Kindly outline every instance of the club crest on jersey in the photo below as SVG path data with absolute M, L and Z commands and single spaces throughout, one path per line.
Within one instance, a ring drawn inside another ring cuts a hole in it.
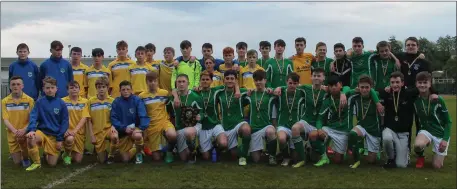
M 132 114 L 134 114 L 134 109 L 133 108 L 129 108 L 129 112 Z
M 61 109 L 55 108 L 54 107 L 54 112 L 55 114 L 59 114 L 60 110 Z
M 28 72 L 28 77 L 32 77 L 33 76 L 32 72 Z
M 60 71 L 61 73 L 65 73 L 65 69 L 63 68 L 61 68 Z
M 112 109 L 112 105 L 111 104 L 107 104 L 108 110 L 111 110 Z
M 418 70 L 420 66 L 419 64 L 415 64 L 414 66 L 414 70 Z

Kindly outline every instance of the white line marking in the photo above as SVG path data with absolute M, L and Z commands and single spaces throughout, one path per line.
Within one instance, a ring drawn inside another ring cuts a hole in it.
M 71 173 L 67 176 L 59 180 L 57 180 L 43 187 L 40 188 L 44 189 L 49 189 L 55 187 L 57 185 L 62 184 L 71 178 L 80 174 L 96 166 L 97 164 L 98 163 L 94 163 L 87 166 L 86 167 L 77 169 L 76 171 Z

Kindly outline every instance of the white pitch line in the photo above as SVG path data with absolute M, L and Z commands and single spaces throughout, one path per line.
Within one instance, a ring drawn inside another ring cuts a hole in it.
M 75 171 L 71 173 L 67 176 L 59 180 L 57 180 L 41 188 L 44 189 L 49 189 L 55 187 L 57 185 L 62 184 L 71 178 L 80 174 L 96 166 L 98 164 L 96 163 L 92 164 L 91 164 L 83 168 L 80 168 Z

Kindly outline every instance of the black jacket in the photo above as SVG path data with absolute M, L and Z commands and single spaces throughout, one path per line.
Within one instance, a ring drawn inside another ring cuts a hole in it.
M 344 58 L 335 60 L 334 68 L 335 66 L 335 72 L 331 72 L 330 76 L 331 75 L 335 75 L 339 76 L 339 81 L 343 83 L 341 84 L 344 86 L 351 86 L 352 65 L 352 61 L 350 60 L 349 60 L 345 55 Z
M 401 71 L 405 78 L 405 85 L 409 88 L 415 87 L 416 75 L 421 72 L 424 71 L 431 73 L 430 62 L 424 59 L 417 59 L 411 67 L 407 65 L 410 64 L 420 55 L 420 51 L 416 54 L 412 54 L 404 53 L 404 52 L 397 55 L 396 55 L 399 60 L 401 64 Z M 409 70 L 411 73 L 411 75 L 408 74 Z

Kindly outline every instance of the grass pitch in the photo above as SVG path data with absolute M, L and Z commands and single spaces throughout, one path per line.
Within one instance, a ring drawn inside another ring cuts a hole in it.
M 51 185 L 56 188 L 197 188 L 337 188 L 456 188 L 456 100 L 455 96 L 445 97 L 453 123 L 450 144 L 444 167 L 440 170 L 434 170 L 431 166 L 432 151 L 428 147 L 426 151 L 426 166 L 422 169 L 416 169 L 414 165 L 416 156 L 412 155 L 409 167 L 405 169 L 396 169 L 386 170 L 381 167 L 383 160 L 376 165 L 369 165 L 364 163 L 356 170 L 351 169 L 347 166 L 352 162 L 351 158 L 347 161 L 340 165 L 331 164 L 327 166 L 316 168 L 309 163 L 303 168 L 295 169 L 288 167 L 275 166 L 275 167 L 268 166 L 266 162 L 255 164 L 248 162 L 247 166 L 242 167 L 238 166 L 236 161 L 226 161 L 215 163 L 199 161 L 192 166 L 179 161 L 177 156 L 173 164 L 166 164 L 162 162 L 152 162 L 150 158 L 145 158 L 145 162 L 141 165 L 116 163 L 112 165 L 106 165 L 98 164 L 75 176 L 67 178 L 71 175 L 96 162 L 96 156 L 85 156 L 82 164 L 67 166 L 60 163 L 54 168 L 44 166 L 35 172 L 26 172 L 24 168 L 15 166 L 8 158 L 8 147 L 6 139 L 6 132 L 1 132 L 1 161 L 1 188 L 35 188 L 48 186 L 61 180 L 61 184 Z

